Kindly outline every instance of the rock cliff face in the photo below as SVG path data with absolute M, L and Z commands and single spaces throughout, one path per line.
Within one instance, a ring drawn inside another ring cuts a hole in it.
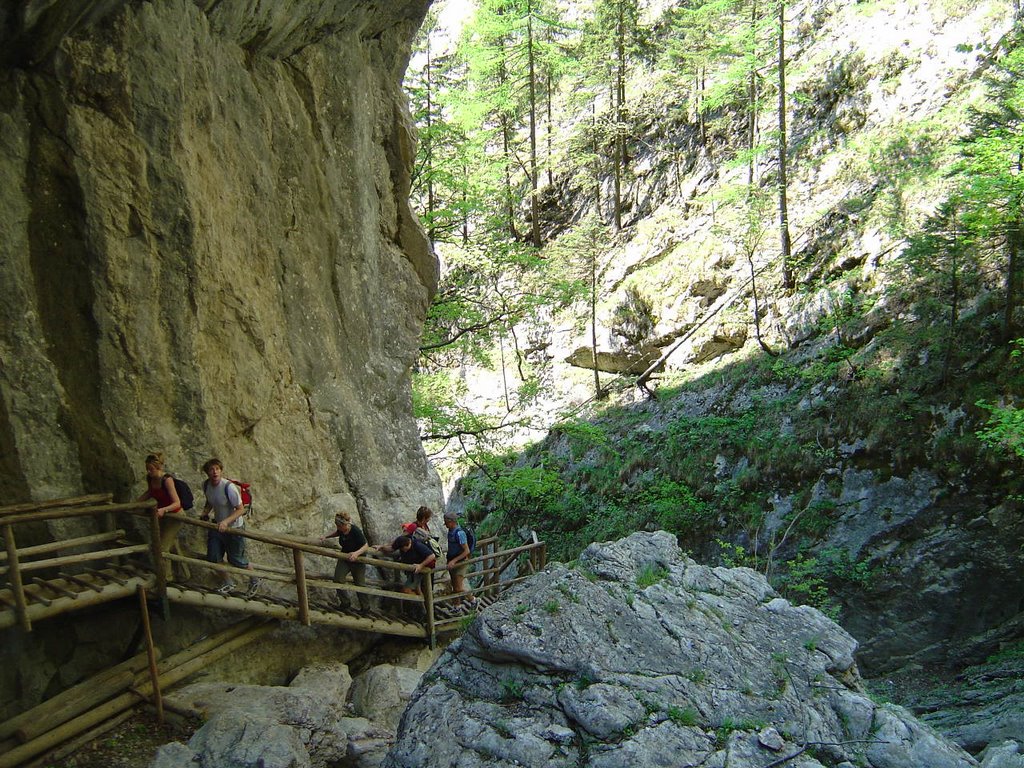
M 787 764 L 836 768 L 917 766 L 966 768 L 978 762 L 897 706 L 877 704 L 864 693 L 854 661 L 855 640 L 812 607 L 796 607 L 776 595 L 761 576 L 748 569 L 705 568 L 682 555 L 672 535 L 661 532 L 588 547 L 575 571 L 558 564 L 509 594 L 481 616 L 426 674 L 401 722 L 398 741 L 383 765 L 392 768 L 422 766 L 723 766 L 759 768 Z
M 269 3 L 240 0 L 70 1 L 24 2 L 0 12 L 0 275 L 0 498 L 11 501 L 114 490 L 120 499 L 141 493 L 142 456 L 155 448 L 168 454 L 168 468 L 197 483 L 203 458 L 220 455 L 230 475 L 252 480 L 260 496 L 261 524 L 298 533 L 320 532 L 338 508 L 358 512 L 373 539 L 385 538 L 411 507 L 440 504 L 440 488 L 425 459 L 411 414 L 409 376 L 423 317 L 438 276 L 435 259 L 406 201 L 414 139 L 400 87 L 411 41 L 430 0 L 296 0 Z

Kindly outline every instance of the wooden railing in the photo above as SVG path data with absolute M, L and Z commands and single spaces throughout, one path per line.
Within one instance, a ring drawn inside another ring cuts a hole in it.
M 384 583 L 368 580 L 367 586 L 335 582 L 326 575 L 307 572 L 307 554 L 335 560 L 349 556 L 339 550 L 282 534 L 248 528 L 229 528 L 226 534 L 243 537 L 281 551 L 279 560 L 290 563 L 290 567 L 252 564 L 252 571 L 171 550 L 181 525 L 217 530 L 216 524 L 179 514 L 157 517 L 155 501 L 113 504 L 109 494 L 0 508 L 0 525 L 3 529 L 5 551 L 0 557 L 0 575 L 8 575 L 19 625 L 26 631 L 31 631 L 25 589 L 27 574 L 146 554 L 155 581 L 153 587 L 166 612 L 168 603 L 168 588 L 173 568 L 204 569 L 223 575 L 261 579 L 294 590 L 298 620 L 305 625 L 311 624 L 310 589 L 354 593 L 378 598 L 396 606 L 411 602 L 423 603 L 423 632 L 432 645 L 438 633 L 456 628 L 463 619 L 446 616 L 438 622 L 435 617 L 436 606 L 446 609 L 470 595 L 488 598 L 542 568 L 546 562 L 546 546 L 534 535 L 526 545 L 500 550 L 494 536 L 478 541 L 478 555 L 466 561 L 471 588 L 468 593 L 434 596 L 435 585 L 447 580 L 447 569 L 423 570 L 423 589 L 419 595 L 384 588 Z M 106 515 L 111 530 L 18 549 L 14 526 L 57 519 Z M 114 527 L 114 513 L 126 513 L 148 518 L 150 534 L 148 543 L 127 543 L 125 527 Z M 401 575 L 415 570 L 415 566 L 377 557 L 362 556 L 356 562 Z M 100 595 L 75 601 L 75 608 L 101 601 Z M 256 603 L 245 609 L 257 615 L 262 611 Z M 89 550 L 70 554 L 60 553 L 88 546 Z

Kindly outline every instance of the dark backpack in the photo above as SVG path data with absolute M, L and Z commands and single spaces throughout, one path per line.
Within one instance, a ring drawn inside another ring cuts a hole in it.
M 165 474 L 165 478 L 169 476 L 172 478 L 177 495 L 181 505 L 181 511 L 191 510 L 194 506 L 194 495 L 189 485 L 183 480 L 171 474 Z
M 467 538 L 467 543 L 469 548 L 470 556 L 475 552 L 477 538 L 474 530 L 468 523 L 461 526 L 466 534 Z

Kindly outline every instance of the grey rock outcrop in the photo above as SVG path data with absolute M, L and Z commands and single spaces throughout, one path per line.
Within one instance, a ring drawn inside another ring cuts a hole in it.
M 441 504 L 439 483 L 424 457 L 411 411 L 410 379 L 421 323 L 437 280 L 437 263 L 407 201 L 414 140 L 400 83 L 413 37 L 429 0 L 244 2 L 59 0 L 18 3 L 0 13 L 0 317 L 0 431 L 6 447 L 0 463 L 0 491 L 5 499 L 49 498 L 102 490 L 132 499 L 141 491 L 142 457 L 153 448 L 166 452 L 170 468 L 195 483 L 203 457 L 220 455 L 231 474 L 255 483 L 263 512 L 260 524 L 304 535 L 320 531 L 336 509 L 350 508 L 374 538 L 386 538 L 411 507 Z
M 423 766 L 553 766 L 694 765 L 742 768 L 781 764 L 788 756 L 803 766 L 838 766 L 964 768 L 978 763 L 900 707 L 875 703 L 863 690 L 854 660 L 856 643 L 847 633 L 815 609 L 794 606 L 777 596 L 760 575 L 747 569 L 707 568 L 682 555 L 673 536 L 661 533 L 633 535 L 616 543 L 590 545 L 574 569 L 554 565 L 488 609 L 427 673 L 402 720 L 398 740 L 384 764 L 391 768 Z
M 223 683 L 195 683 L 166 697 L 179 708 L 198 712 L 209 719 L 192 737 L 187 746 L 176 742 L 161 747 L 151 768 L 199 767 L 204 768 L 275 766 L 282 768 L 321 768 L 344 761 L 363 766 L 376 765 L 393 739 L 393 728 L 364 718 L 351 716 L 347 700 L 352 679 L 345 664 L 306 667 L 286 686 L 234 685 Z

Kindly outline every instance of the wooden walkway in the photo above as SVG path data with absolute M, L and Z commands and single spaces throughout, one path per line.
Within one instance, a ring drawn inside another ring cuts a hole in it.
M 178 533 L 184 525 L 212 529 L 215 525 L 182 515 L 155 516 L 155 502 L 115 504 L 107 494 L 0 507 L 5 551 L 0 553 L 0 577 L 8 582 L 0 588 L 0 629 L 19 626 L 28 633 L 35 622 L 134 596 L 141 587 L 168 612 L 171 603 L 236 612 L 268 619 L 288 620 L 388 635 L 425 638 L 432 646 L 438 634 L 458 629 L 466 618 L 460 603 L 465 596 L 447 594 L 447 571 L 424 572 L 424 595 L 407 594 L 390 588 L 386 582 L 368 580 L 366 587 L 335 583 L 328 575 L 311 573 L 306 563 L 310 556 L 326 558 L 333 574 L 333 561 L 341 558 L 341 551 L 283 535 L 251 528 L 229 531 L 260 543 L 260 552 L 285 549 L 291 568 L 254 564 L 253 572 L 210 562 L 199 556 L 183 554 L 177 548 Z M 478 541 L 478 555 L 470 560 L 472 592 L 483 607 L 494 601 L 505 588 L 545 566 L 545 545 L 535 537 L 523 546 L 499 550 L 495 538 Z M 24 530 L 39 536 L 44 522 L 90 517 L 93 530 L 85 535 L 18 548 L 18 538 Z M 254 575 L 264 582 L 256 595 L 220 594 L 214 587 L 226 573 L 243 585 Z M 359 561 L 399 578 L 413 566 L 364 556 Z M 365 611 L 340 608 L 358 593 L 372 606 Z M 127 530 L 145 530 L 146 542 L 132 541 Z

